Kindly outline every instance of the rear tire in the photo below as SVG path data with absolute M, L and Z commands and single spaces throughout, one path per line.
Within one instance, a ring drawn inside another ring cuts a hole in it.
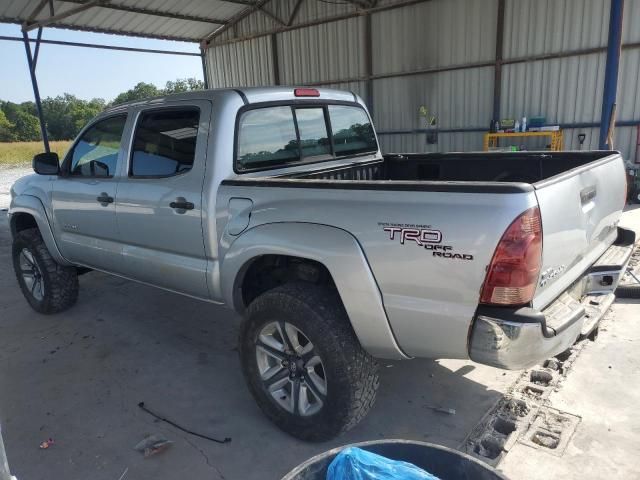
M 46 247 L 38 229 L 30 228 L 17 233 L 13 241 L 12 252 L 14 270 L 21 289 L 24 296 L 32 308 L 39 313 L 50 314 L 58 313 L 68 309 L 76 303 L 79 289 L 76 267 L 68 267 L 60 265 L 54 260 Z
M 362 347 L 357 339 L 338 295 L 325 288 L 309 284 L 298 283 L 284 285 L 266 292 L 254 300 L 249 307 L 240 331 L 240 357 L 245 378 L 251 392 L 264 414 L 281 429 L 295 437 L 308 441 L 323 441 L 328 440 L 352 428 L 364 418 L 374 403 L 379 382 L 376 362 Z

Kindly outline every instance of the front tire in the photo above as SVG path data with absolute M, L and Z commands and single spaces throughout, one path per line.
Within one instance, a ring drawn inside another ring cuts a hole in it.
M 18 232 L 13 241 L 12 252 L 14 270 L 23 295 L 34 310 L 40 313 L 47 314 L 59 313 L 73 306 L 77 300 L 79 287 L 76 268 L 62 266 L 54 260 L 46 247 L 38 229 L 32 228 Z
M 240 357 L 245 378 L 252 394 L 265 415 L 281 429 L 295 437 L 308 441 L 323 441 L 328 440 L 352 428 L 362 420 L 374 404 L 379 383 L 376 361 L 360 346 L 338 295 L 323 287 L 301 283 L 283 285 L 261 295 L 250 304 L 240 332 Z

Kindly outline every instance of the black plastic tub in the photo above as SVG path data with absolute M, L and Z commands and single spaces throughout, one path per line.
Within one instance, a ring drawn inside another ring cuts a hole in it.
M 508 478 L 490 466 L 468 455 L 449 448 L 424 442 L 401 440 L 378 440 L 347 445 L 333 449 L 313 457 L 295 468 L 281 479 L 284 480 L 325 480 L 329 464 L 340 451 L 348 447 L 357 447 L 396 460 L 409 462 L 444 480 L 508 480 Z

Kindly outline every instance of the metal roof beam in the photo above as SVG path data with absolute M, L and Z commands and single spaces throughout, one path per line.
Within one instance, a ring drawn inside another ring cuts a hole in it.
M 231 3 L 236 4 L 250 6 L 254 5 L 255 2 L 251 0 L 221 0 L 227 3 Z
M 27 18 L 27 23 L 29 23 L 35 20 L 35 19 L 42 10 L 51 0 L 41 0 L 41 2 L 36 6 L 32 12 Z
M 118 30 L 110 28 L 92 27 L 59 23 L 57 23 L 48 25 L 48 27 L 69 30 L 98 33 L 103 33 L 127 36 L 131 37 L 148 38 L 163 40 L 177 41 L 189 43 L 197 43 L 201 41 L 197 38 L 174 35 L 166 35 L 161 34 L 145 33 L 123 30 Z M 22 22 L 17 19 L 4 17 L 0 16 L 0 23 L 5 23 L 22 25 Z
M 347 3 L 351 4 L 357 8 L 362 8 L 366 9 L 370 8 L 374 5 L 373 4 L 365 0 L 346 0 Z
M 258 8 L 261 12 L 265 14 L 272 19 L 277 23 L 283 26 L 287 26 L 286 22 L 281 19 L 263 6 Z
M 295 20 L 296 17 L 302 4 L 303 0 L 297 0 L 297 2 L 294 7 L 287 22 L 287 26 L 291 26 Z
M 118 4 L 108 3 L 103 5 L 98 5 L 102 8 L 119 11 L 155 16 L 182 20 L 202 22 L 203 23 L 210 23 L 223 25 L 227 23 L 227 19 L 222 19 L 189 15 L 164 11 L 153 10 L 144 8 L 134 7 Z M 89 2 L 81 0 L 59 0 L 63 2 L 83 5 Z
M 79 6 L 54 15 L 46 19 L 30 22 L 24 22 L 22 30 L 25 32 L 52 24 L 68 17 L 85 11 L 95 6 L 106 4 L 109 0 L 91 0 L 93 1 L 86 2 Z
M 249 7 L 241 11 L 229 19 L 228 23 L 224 26 L 215 30 L 209 34 L 205 36 L 203 40 L 208 43 L 212 39 L 220 35 L 254 12 L 259 10 L 271 0 L 257 0 L 251 3 Z M 235 3 L 235 0 L 231 3 Z
M 29 41 L 38 43 L 63 46 L 79 47 L 99 49 L 146 53 L 161 54 L 184 56 L 201 56 L 201 53 L 178 51 L 141 48 L 99 44 L 79 42 L 75 42 L 55 40 L 47 40 L 43 39 L 39 40 L 29 39 Z M 0 40 L 24 42 L 22 38 L 9 36 L 0 36 Z
M 428 2 L 433 0 L 407 0 L 394 3 L 363 9 L 357 9 L 351 12 L 334 16 L 311 20 L 301 23 L 250 34 L 225 40 L 220 42 L 215 42 L 210 45 L 217 46 L 258 38 L 276 33 L 276 34 L 308 27 L 320 25 L 380 12 L 398 9 L 409 6 Z M 209 43 L 250 14 L 257 10 L 255 4 L 254 7 L 244 10 L 238 15 L 230 20 L 228 25 L 216 30 L 204 37 L 202 41 Z M 261 4 L 263 0 L 259 0 L 257 4 Z M 270 0 L 266 0 L 265 3 Z

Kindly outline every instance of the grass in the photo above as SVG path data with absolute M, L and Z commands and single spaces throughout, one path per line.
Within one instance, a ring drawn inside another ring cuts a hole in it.
M 0 142 L 0 166 L 14 166 L 27 167 L 31 166 L 32 159 L 35 154 L 40 153 L 44 151 L 43 142 Z M 50 141 L 50 150 L 56 152 L 62 158 L 72 141 Z

